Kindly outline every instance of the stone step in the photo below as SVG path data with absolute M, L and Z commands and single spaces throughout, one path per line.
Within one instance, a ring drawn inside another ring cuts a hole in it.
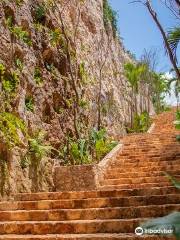
M 180 167 L 180 158 L 179 160 L 169 161 L 152 162 L 146 162 L 145 158 L 144 161 L 137 162 L 131 163 L 126 163 L 126 161 L 122 162 L 121 161 L 117 161 L 110 164 L 110 166 L 113 166 L 118 167 L 123 165 L 124 168 L 128 170 L 130 168 L 139 167 L 137 168 L 142 167 L 150 167 L 148 168 L 153 167 L 164 167 L 168 168 L 170 166 L 179 165 Z
M 68 240 L 118 240 L 116 239 L 123 240 L 137 240 L 141 239 L 148 240 L 167 240 L 167 239 L 171 240 L 175 240 L 175 238 L 170 236 L 164 236 L 144 235 L 140 237 L 135 235 L 134 233 L 132 234 L 111 234 L 105 233 L 107 234 L 101 233 L 98 233 L 94 234 L 58 234 L 52 235 L 54 234 L 48 235 L 23 235 L 2 235 L 0 236 L 0 240 L 65 240 L 63 239 Z
M 139 226 L 143 222 L 148 219 L 136 218 L 134 219 L 117 219 L 95 220 L 84 220 L 62 221 L 30 221 L 32 222 L 24 221 L 6 222 L 0 223 L 0 235 L 5 234 L 20 234 L 18 235 L 27 234 L 35 234 L 39 235 L 52 234 L 81 234 L 104 233 L 134 233 L 135 228 Z
M 112 197 L 121 197 L 147 195 L 147 196 L 152 195 L 163 195 L 175 193 L 179 193 L 177 189 L 171 186 L 167 186 L 165 187 L 154 188 L 144 189 L 127 189 L 102 191 L 96 190 L 98 191 L 89 191 L 69 192 L 49 192 L 33 193 L 29 193 L 19 194 L 15 196 L 15 200 L 18 201 L 29 201 L 50 200 L 71 199 L 80 199 L 91 198 Z
M 128 189 L 139 188 L 143 188 L 145 189 L 150 187 L 151 188 L 156 187 L 160 187 L 171 186 L 171 183 L 169 182 L 158 182 L 160 183 L 156 182 L 158 183 L 148 183 L 132 184 L 127 184 L 111 185 L 101 185 L 100 189 L 103 190 L 108 190 L 112 189 L 110 190 L 117 189 L 126 189 L 130 188 Z
M 131 178 L 126 177 L 128 178 L 109 179 L 106 179 L 101 182 L 101 185 L 113 185 L 130 184 L 135 184 L 152 183 L 167 182 L 167 186 L 168 185 L 170 184 L 169 179 L 165 176 L 157 176 L 153 177 L 147 177 Z M 180 179 L 180 175 L 177 175 L 175 176 L 177 180 Z
M 180 171 L 180 164 L 176 164 L 164 166 L 151 166 L 147 167 L 149 166 L 141 167 L 137 166 L 136 168 L 134 167 L 125 167 L 124 164 L 121 164 L 121 166 L 115 166 L 115 165 L 108 168 L 107 170 L 107 174 L 112 173 L 112 172 L 116 174 L 117 173 L 135 172 L 146 172 L 161 171 L 159 172 L 164 171 L 166 172 L 171 171 Z
M 180 148 L 179 143 L 178 144 L 176 147 L 172 146 L 168 148 L 168 146 L 166 146 L 166 151 L 162 152 L 162 145 L 160 145 L 160 147 L 155 146 L 157 147 L 152 146 L 152 147 L 147 146 L 139 148 L 137 146 L 133 148 L 131 146 L 128 148 L 124 146 L 123 150 L 122 151 L 117 157 L 117 159 L 126 158 L 127 156 L 131 158 L 142 157 L 145 155 L 148 157 L 152 157 L 153 158 L 157 157 L 162 157 L 162 161 L 163 161 L 163 157 L 170 157 L 171 155 L 174 157 L 180 157 L 180 153 L 179 152 Z
M 161 176 L 165 176 L 164 172 L 162 171 L 155 171 L 151 172 L 134 172 L 120 173 L 122 172 L 114 173 L 115 172 L 111 173 L 105 175 L 105 179 L 110 179 L 127 178 L 131 178 L 148 177 Z M 180 173 L 180 169 L 179 171 L 173 170 L 175 171 L 168 171 L 168 175 L 169 174 L 172 176 L 179 175 Z
M 120 197 L 94 198 L 85 199 L 53 200 L 32 201 L 8 202 L 1 202 L 0 205 L 0 211 L 17 210 L 38 210 L 61 209 L 69 209 L 100 208 L 110 207 L 137 206 L 153 205 L 170 204 L 176 204 L 180 203 L 180 194 L 167 194 L 167 195 L 141 196 Z
M 167 162 L 171 161 L 171 162 L 175 161 L 180 160 L 180 156 L 178 155 L 173 155 L 171 152 L 170 156 L 161 156 L 163 155 L 158 156 L 154 155 L 155 156 L 151 155 L 153 156 L 147 154 L 142 156 L 142 153 L 135 156 L 133 155 L 129 155 L 123 156 L 119 155 L 115 160 L 115 164 L 116 162 L 127 163 L 138 163 L 146 161 L 147 164 L 147 162 L 152 164 L 154 163 Z
M 112 207 L 102 208 L 80 209 L 71 209 L 49 210 L 33 210 L 29 211 L 25 210 L 9 211 L 0 212 L 0 222 L 7 221 L 57 221 L 78 220 L 82 220 L 105 219 L 122 219 L 135 218 L 139 217 L 142 218 L 159 217 L 164 216 L 174 211 L 180 211 L 180 204 L 168 204 L 164 205 L 156 205 L 129 207 L 118 207 L 110 208 Z
M 169 162 L 173 164 L 173 160 L 174 162 L 176 161 L 180 161 L 180 157 L 176 157 L 174 156 L 168 157 L 165 159 L 166 158 L 154 157 L 150 157 L 144 156 L 146 157 L 141 157 L 139 156 L 130 158 L 128 155 L 127 157 L 121 158 L 119 158 L 113 161 L 111 164 L 116 164 L 117 162 L 117 165 L 122 164 L 139 164 L 141 165 L 145 163 L 148 164 L 148 162 L 151 166 L 152 165 L 157 163 L 159 165 L 163 165 L 161 164 L 167 163 L 168 166 Z

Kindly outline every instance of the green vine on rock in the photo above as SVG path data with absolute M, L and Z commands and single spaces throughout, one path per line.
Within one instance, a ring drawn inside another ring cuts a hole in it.
M 118 29 L 117 26 L 117 12 L 113 10 L 108 1 L 109 0 L 103 0 L 103 17 L 105 29 L 107 30 L 108 28 L 109 23 L 110 23 L 112 28 L 114 37 L 116 37 L 117 29 Z
M 21 145 L 23 144 L 21 140 L 19 134 L 19 132 L 20 130 L 24 137 L 27 137 L 27 129 L 24 122 L 19 118 L 13 114 L 11 113 L 5 112 L 1 112 L 0 115 L 0 134 L 3 141 L 7 146 L 8 148 L 12 148 L 16 146 Z
M 0 64 L 0 81 L 2 84 L 2 89 L 5 94 L 5 98 L 9 100 L 11 100 L 12 96 L 13 98 L 16 91 L 20 81 L 19 78 L 19 74 L 15 71 L 7 71 L 6 67 L 1 63 Z

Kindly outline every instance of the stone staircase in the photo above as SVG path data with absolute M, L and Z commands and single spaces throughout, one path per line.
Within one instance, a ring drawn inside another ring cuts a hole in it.
M 27 240 L 68 240 L 102 240 L 109 239 L 113 240 L 117 239 L 126 240 L 144 239 L 148 240 L 169 239 L 174 239 L 173 237 L 157 236 L 135 236 L 134 229 L 147 219 L 157 217 L 163 216 L 174 211 L 180 211 L 180 195 L 178 190 L 173 187 L 164 174 L 165 171 L 179 179 L 180 173 L 180 145 L 175 138 L 176 131 L 172 123 L 174 116 L 174 110 L 160 115 L 154 118 L 154 127 L 150 133 L 142 134 L 134 134 L 126 136 L 122 141 L 123 146 L 121 151 L 115 159 L 110 162 L 100 183 L 99 189 L 86 191 L 58 192 L 23 194 L 19 194 L 15 196 L 15 200 L 10 202 L 0 202 L 0 239 L 7 240 L 16 240 L 20 239 Z

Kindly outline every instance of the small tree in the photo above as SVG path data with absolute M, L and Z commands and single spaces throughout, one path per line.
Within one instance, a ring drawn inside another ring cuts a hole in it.
M 132 124 L 134 112 L 136 115 L 138 111 L 137 108 L 137 95 L 139 91 L 139 83 L 141 79 L 143 73 L 144 73 L 146 66 L 142 64 L 139 64 L 135 65 L 132 63 L 128 63 L 124 65 L 125 75 L 130 85 L 131 89 L 131 101 L 132 99 L 131 108 L 131 126 Z

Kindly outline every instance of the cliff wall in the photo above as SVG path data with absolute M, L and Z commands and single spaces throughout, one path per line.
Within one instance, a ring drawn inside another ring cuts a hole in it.
M 123 67 L 126 62 L 133 61 L 127 53 L 112 28 L 110 22 L 105 24 L 103 13 L 103 0 L 76 0 L 48 1 L 19 0 L 11 1 L 5 0 L 0 2 L 0 32 L 1 94 L 1 114 L 10 112 L 10 116 L 4 115 L 0 119 L 1 128 L 5 129 L 2 135 L 0 148 L 2 161 L 6 161 L 6 166 L 1 163 L 1 183 L 4 187 L 5 195 L 11 195 L 11 193 L 36 191 L 35 184 L 37 184 L 31 165 L 27 167 L 25 157 L 28 147 L 27 133 L 31 138 L 35 132 L 41 130 L 46 132 L 45 141 L 57 149 L 62 146 L 67 134 L 73 135 L 79 133 L 83 135 L 89 129 L 96 126 L 100 116 L 101 124 L 107 128 L 110 135 L 118 137 L 125 134 L 125 127 L 130 121 L 130 112 L 131 92 L 123 73 Z M 53 158 L 43 158 L 39 172 L 42 183 L 38 183 L 38 190 L 53 190 L 52 174 L 54 165 L 58 163 Z M 22 143 L 11 146 L 6 144 L 9 122 L 6 118 L 14 116 L 13 124 L 19 129 L 18 134 Z M 147 98 L 145 88 L 140 89 L 138 100 L 138 109 L 153 109 Z M 18 124 L 21 120 L 25 122 L 27 134 Z M 98 106 L 101 110 L 99 117 Z

